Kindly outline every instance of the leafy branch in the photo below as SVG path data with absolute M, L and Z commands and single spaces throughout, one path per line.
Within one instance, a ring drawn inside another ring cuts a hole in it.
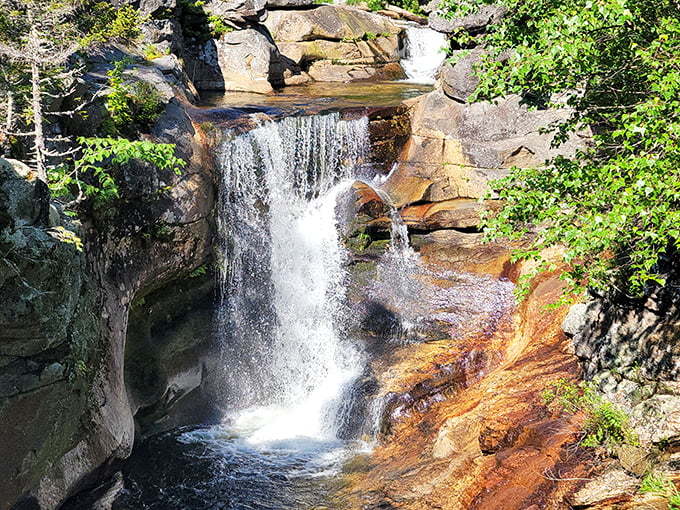
M 78 141 L 82 150 L 80 157 L 76 159 L 72 166 L 62 165 L 50 173 L 49 187 L 52 193 L 57 196 L 74 197 L 65 207 L 72 208 L 91 196 L 97 204 L 119 197 L 118 187 L 108 168 L 118 165 L 125 165 L 134 159 L 150 163 L 162 170 L 172 170 L 179 175 L 186 162 L 174 155 L 175 144 L 155 143 L 147 140 L 133 141 L 122 138 L 95 138 L 79 137 Z
M 510 94 L 520 94 L 530 107 L 570 108 L 566 120 L 550 128 L 558 145 L 586 128 L 592 133 L 591 146 L 569 158 L 557 157 L 538 169 L 513 169 L 509 176 L 492 184 L 506 205 L 498 215 L 486 219 L 487 238 L 529 239 L 516 253 L 516 259 L 541 259 L 542 249 L 559 244 L 564 248 L 563 262 L 571 268 L 563 275 L 573 292 L 588 286 L 601 290 L 615 288 L 632 297 L 642 297 L 656 285 L 664 285 L 664 267 L 680 248 L 680 5 L 677 1 L 637 2 L 630 0 L 540 0 L 531 3 L 520 0 L 470 0 L 463 4 L 451 1 L 443 6 L 454 16 L 468 14 L 489 3 L 499 3 L 507 9 L 507 15 L 482 34 L 459 33 L 460 44 L 485 46 L 487 52 L 475 69 L 481 80 L 474 98 L 485 101 Z

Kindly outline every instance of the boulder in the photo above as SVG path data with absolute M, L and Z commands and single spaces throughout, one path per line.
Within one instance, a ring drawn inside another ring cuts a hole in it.
M 220 18 L 224 21 L 239 25 L 244 25 L 250 23 L 255 23 L 263 21 L 267 15 L 265 8 L 266 0 L 208 0 L 203 7 L 207 14 Z
M 192 70 L 194 83 L 198 89 L 244 91 L 263 93 L 273 93 L 273 85 L 283 85 L 288 60 L 282 58 L 275 44 L 264 30 L 252 28 L 224 33 L 219 40 L 209 40 L 198 48 L 189 65 Z
M 301 11 L 289 10 L 272 11 L 265 22 L 273 37 L 276 42 L 296 42 L 322 39 L 339 41 L 346 40 L 358 41 L 373 36 L 399 34 L 402 29 L 397 27 L 385 18 L 376 14 L 345 6 L 335 5 L 321 5 L 313 9 Z
M 636 492 L 639 486 L 639 480 L 635 477 L 628 474 L 622 469 L 614 466 L 609 466 L 605 471 L 597 477 L 589 481 L 573 495 L 569 498 L 572 505 L 577 508 L 592 507 L 604 504 L 612 504 L 628 500 L 632 494 Z
M 159 53 L 166 53 L 177 52 L 181 50 L 183 46 L 183 41 L 181 28 L 177 21 L 169 19 L 149 19 L 142 23 L 140 27 L 142 34 L 144 43 L 154 45 Z
M 462 29 L 473 33 L 477 33 L 485 30 L 487 26 L 498 22 L 507 12 L 507 7 L 500 5 L 482 5 L 469 15 L 457 18 L 448 18 L 445 16 L 446 12 L 439 9 L 438 6 L 440 2 L 437 0 L 433 0 L 428 4 L 429 18 L 428 26 L 437 31 L 448 34 L 452 34 Z
M 474 49 L 472 50 L 459 50 L 453 52 L 452 57 L 458 59 L 455 64 L 445 63 L 440 70 L 439 79 L 439 85 L 445 94 L 450 98 L 460 102 L 466 102 L 468 98 L 475 90 L 480 80 L 475 76 L 473 66 L 480 61 L 480 57 L 484 51 L 480 49 Z
M 541 132 L 541 128 L 568 117 L 571 113 L 569 109 L 531 111 L 522 104 L 518 96 L 511 96 L 493 103 L 487 102 L 464 104 L 450 98 L 440 88 L 412 101 L 412 135 L 401 156 L 397 167 L 383 187 L 397 206 L 418 201 L 440 201 L 458 198 L 481 198 L 489 191 L 489 182 L 505 175 L 512 166 L 527 167 L 536 166 L 559 154 L 572 154 L 587 141 L 586 134 L 575 135 L 556 149 L 551 146 L 552 134 Z
M 308 8 L 317 5 L 315 0 L 267 0 L 266 4 L 266 8 L 271 11 L 277 9 L 291 9 Z
M 177 8 L 177 0 L 140 0 L 138 9 L 143 17 L 151 17 L 158 16 L 168 11 L 172 11 Z
M 321 5 L 308 10 L 273 10 L 265 23 L 276 42 L 285 61 L 305 69 L 310 77 L 316 81 L 335 82 L 348 82 L 366 80 L 392 80 L 406 78 L 400 64 L 398 35 L 402 30 L 383 17 L 370 12 L 339 5 Z

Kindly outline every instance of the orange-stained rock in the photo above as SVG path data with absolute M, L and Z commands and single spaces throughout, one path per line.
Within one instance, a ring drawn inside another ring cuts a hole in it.
M 416 164 L 412 164 L 398 163 L 397 167 L 390 173 L 390 176 L 382 186 L 382 190 L 386 193 L 389 198 L 391 204 L 399 209 L 405 205 L 426 200 L 429 200 L 429 190 L 436 181 L 433 172 L 426 170 L 424 165 Z
M 481 204 L 478 200 L 464 199 L 455 199 L 438 202 L 409 206 L 400 210 L 400 214 L 405 223 L 409 228 L 417 230 L 458 229 L 475 229 L 479 226 L 481 215 L 485 210 L 498 208 L 498 202 L 490 201 Z
M 373 367 L 379 383 L 379 394 L 387 396 L 381 441 L 369 458 L 371 469 L 352 476 L 344 493 L 348 508 L 365 509 L 453 510 L 472 509 L 488 510 L 567 509 L 566 496 L 573 493 L 589 474 L 590 466 L 587 456 L 575 446 L 578 436 L 578 418 L 552 415 L 542 401 L 540 392 L 560 377 L 575 380 L 580 374 L 577 362 L 566 346 L 569 341 L 558 327 L 567 310 L 545 310 L 545 305 L 558 299 L 563 285 L 556 275 L 545 275 L 535 282 L 532 293 L 522 306 L 514 310 L 511 301 L 498 301 L 498 317 L 479 331 L 454 335 L 447 339 L 395 348 L 388 358 L 376 362 Z M 456 289 L 455 276 L 451 276 L 450 287 Z
M 425 234 L 415 234 L 411 236 L 411 244 L 420 251 L 421 256 L 441 267 L 456 271 L 466 271 L 477 274 L 488 274 L 507 277 L 515 282 L 516 276 L 510 261 L 510 247 L 499 243 L 483 243 L 483 234 L 462 232 L 454 230 L 438 230 Z
M 355 194 L 355 209 L 357 215 L 366 215 L 375 219 L 385 216 L 389 211 L 389 206 L 385 204 L 383 200 L 376 191 L 376 190 L 369 185 L 363 182 L 357 181 L 351 186 Z

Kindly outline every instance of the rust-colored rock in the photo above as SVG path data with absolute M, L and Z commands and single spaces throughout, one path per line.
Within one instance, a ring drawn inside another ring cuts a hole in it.
M 580 373 L 576 359 L 565 347 L 568 342 L 559 327 L 566 309 L 546 311 L 544 307 L 559 297 L 563 285 L 555 275 L 545 275 L 534 283 L 532 294 L 515 312 L 499 301 L 498 318 L 479 331 L 429 343 L 404 346 L 391 353 L 388 372 L 385 366 L 373 366 L 379 380 L 380 394 L 389 396 L 383 429 L 385 435 L 370 457 L 372 469 L 363 474 L 353 476 L 345 494 L 349 507 L 367 509 L 387 508 L 417 510 L 498 509 L 569 509 L 565 497 L 576 489 L 588 475 L 589 466 L 577 446 L 578 419 L 551 415 L 541 399 L 541 391 L 559 378 L 575 379 Z M 508 268 L 496 262 L 496 278 Z M 461 284 L 451 281 L 451 289 Z
M 375 219 L 383 217 L 388 214 L 389 208 L 373 187 L 365 183 L 357 181 L 351 186 L 355 194 L 355 207 L 357 216 L 365 215 Z
M 488 202 L 483 204 L 476 200 L 466 199 L 456 199 L 405 207 L 400 212 L 402 218 L 408 227 L 415 230 L 457 229 L 464 230 L 474 230 L 479 226 L 481 215 L 485 210 L 498 208 L 498 202 Z

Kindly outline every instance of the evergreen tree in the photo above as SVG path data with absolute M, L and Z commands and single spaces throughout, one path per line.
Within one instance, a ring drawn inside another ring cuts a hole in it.
M 33 158 L 37 177 L 47 184 L 47 172 L 46 157 L 48 156 L 44 131 L 43 99 L 46 93 L 45 86 L 50 80 L 62 81 L 72 76 L 74 72 L 65 70 L 61 73 L 55 72 L 62 69 L 67 59 L 79 48 L 80 34 L 72 19 L 78 4 L 74 1 L 26 0 L 0 0 L 0 56 L 23 67 L 29 73 L 30 87 L 30 113 L 32 132 L 22 134 L 33 137 Z M 10 132 L 13 125 L 14 108 L 13 110 L 14 97 L 11 88 L 6 93 L 7 109 L 5 130 Z M 11 86 L 11 80 L 5 82 Z

